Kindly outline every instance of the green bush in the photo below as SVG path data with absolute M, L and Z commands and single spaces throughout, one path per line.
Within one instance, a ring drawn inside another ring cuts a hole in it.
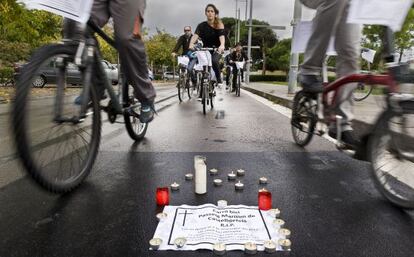
M 2 67 L 4 68 L 0 68 L 0 84 L 2 84 L 9 81 L 13 79 L 13 76 L 14 72 L 13 68 L 9 67 Z
M 286 75 L 250 75 L 250 82 L 287 82 L 288 80 L 288 76 Z M 329 76 L 328 78 L 329 82 L 331 82 L 335 80 L 335 77 L 333 76 Z

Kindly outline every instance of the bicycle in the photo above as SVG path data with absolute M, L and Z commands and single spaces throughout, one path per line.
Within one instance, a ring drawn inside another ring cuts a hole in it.
M 235 63 L 237 70 L 237 77 L 236 81 L 235 90 L 236 96 L 240 97 L 241 80 L 241 71 L 244 67 L 244 62 L 242 61 L 240 62 L 236 61 Z
M 108 113 L 108 120 L 112 123 L 116 122 L 118 114 L 123 116 L 127 132 L 133 140 L 138 141 L 144 138 L 148 127 L 148 123 L 141 123 L 139 119 L 139 110 L 140 104 L 133 94 L 133 89 L 122 76 L 120 86 L 118 86 L 118 95 L 114 90 L 108 80 L 101 63 L 101 56 L 94 33 L 96 33 L 110 45 L 116 49 L 115 41 L 107 35 L 95 24 L 91 20 L 87 22 L 87 27 L 79 40 L 65 40 L 61 43 L 46 45 L 35 51 L 28 64 L 23 67 L 17 83 L 15 101 L 12 107 L 12 122 L 17 152 L 26 170 L 33 179 L 44 188 L 52 192 L 61 193 L 70 191 L 81 184 L 91 171 L 98 152 L 101 135 L 101 109 Z M 32 81 L 41 67 L 48 64 L 52 60 L 56 60 L 57 83 L 54 96 L 46 100 L 47 106 L 31 97 L 32 89 Z M 66 88 L 66 78 L 70 75 L 67 67 L 76 68 L 82 75 L 83 87 L 81 91 L 81 105 L 75 103 L 74 99 L 77 95 L 70 94 Z M 105 89 L 108 93 L 110 100 L 107 106 L 101 108 L 100 101 Z M 35 118 L 38 109 L 42 110 L 39 116 Z M 93 78 L 103 78 L 97 82 Z M 43 110 L 50 110 L 50 114 Z
M 212 110 L 214 107 L 214 101 L 215 95 L 214 88 L 216 83 L 214 74 L 214 70 L 212 73 L 212 59 L 210 51 L 215 51 L 215 48 L 199 48 L 195 51 L 197 56 L 198 61 L 198 65 L 203 67 L 202 74 L 200 82 L 201 98 L 201 102 L 203 106 L 203 114 L 206 114 L 207 105 L 211 105 L 210 106 Z
M 360 82 L 357 84 L 357 88 L 354 91 L 353 95 L 353 99 L 356 101 L 361 101 L 365 99 L 372 93 L 373 89 L 373 87 L 369 85 L 365 85 L 367 84 Z M 371 71 L 370 60 L 364 58 L 362 54 L 365 52 L 369 51 L 369 49 L 363 48 L 361 51 L 362 59 L 366 60 L 368 68 L 368 73 L 372 72 Z
M 178 94 L 178 96 L 181 103 L 185 100 L 186 91 L 187 92 L 188 98 L 191 99 L 191 93 L 192 95 L 190 84 L 190 77 L 187 68 L 189 62 L 189 58 L 186 56 L 178 56 L 179 72 L 179 80 L 177 84 Z
M 414 137 L 414 95 L 399 92 L 399 84 L 414 84 L 414 71 L 409 70 L 409 64 L 400 64 L 394 61 L 393 32 L 387 27 L 384 41 L 386 60 L 388 67 L 388 74 L 383 75 L 365 74 L 356 74 L 347 76 L 330 83 L 324 83 L 323 93 L 317 96 L 300 91 L 295 95 L 292 110 L 291 127 L 294 140 L 297 145 L 304 147 L 310 142 L 314 134 L 323 135 L 330 124 L 336 124 L 337 130 L 337 149 L 348 152 L 355 158 L 368 160 L 371 164 L 373 178 L 378 189 L 389 201 L 400 207 L 410 209 L 414 208 L 414 149 L 413 145 Z M 349 151 L 341 141 L 341 116 L 335 116 L 333 109 L 337 102 L 337 93 L 339 89 L 349 83 L 356 83 L 359 82 L 373 86 L 384 85 L 385 90 L 387 106 L 376 122 L 371 133 L 363 138 L 363 142 L 357 151 Z M 315 131 L 317 125 L 321 125 L 321 129 Z M 333 92 L 333 98 L 328 96 Z

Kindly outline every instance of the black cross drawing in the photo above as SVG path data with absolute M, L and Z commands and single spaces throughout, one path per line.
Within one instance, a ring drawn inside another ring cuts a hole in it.
M 183 222 L 182 226 L 185 226 L 185 222 L 186 220 L 187 214 L 194 214 L 192 213 L 187 212 L 187 211 L 186 209 L 184 213 L 179 213 L 179 215 L 182 214 L 184 215 Z

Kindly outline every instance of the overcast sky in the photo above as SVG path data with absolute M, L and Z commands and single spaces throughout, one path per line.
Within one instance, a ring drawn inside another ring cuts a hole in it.
M 236 0 L 147 0 L 147 7 L 145 15 L 145 26 L 150 29 L 150 34 L 156 33 L 156 28 L 164 29 L 168 32 L 176 36 L 183 34 L 183 27 L 187 25 L 191 25 L 194 31 L 197 24 L 207 19 L 205 18 L 204 11 L 205 6 L 209 3 L 215 4 L 220 12 L 220 17 L 235 17 Z M 290 23 L 293 17 L 293 12 L 294 0 L 253 0 L 253 18 L 265 21 L 272 25 L 279 25 L 288 27 L 286 31 L 275 31 L 280 38 L 291 37 L 291 32 Z M 310 20 L 313 16 L 313 12 L 304 7 L 303 14 L 303 20 Z M 241 8 L 241 19 L 245 18 L 245 3 L 238 1 Z

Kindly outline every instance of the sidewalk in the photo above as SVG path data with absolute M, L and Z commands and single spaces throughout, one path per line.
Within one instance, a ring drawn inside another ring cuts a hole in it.
M 353 121 L 355 130 L 358 129 L 365 131 L 371 127 L 375 122 L 379 114 L 383 111 L 385 104 L 384 97 L 377 95 L 370 95 L 368 98 L 360 102 L 355 102 L 354 111 L 355 116 Z M 262 82 L 253 82 L 248 85 L 244 84 L 242 88 L 253 93 L 263 97 L 285 107 L 292 108 L 293 100 L 294 95 L 288 95 L 288 87 L 284 85 L 280 85 Z M 300 88 L 296 89 L 300 91 Z

